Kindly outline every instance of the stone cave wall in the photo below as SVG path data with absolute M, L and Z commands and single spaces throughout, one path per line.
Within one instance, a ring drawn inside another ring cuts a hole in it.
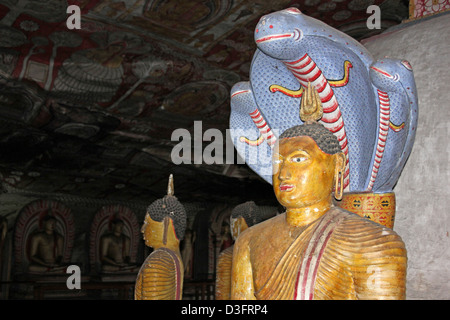
M 369 39 L 363 43 L 376 58 L 388 57 L 408 60 L 413 67 L 419 100 L 419 112 L 417 132 L 412 152 L 394 190 L 397 201 L 397 208 L 394 229 L 402 238 L 405 243 L 408 254 L 407 285 L 407 299 L 450 299 L 450 217 L 448 210 L 450 203 L 450 192 L 447 185 L 450 180 L 449 162 L 450 94 L 450 76 L 448 69 L 450 55 L 450 12 L 440 14 L 409 22 L 405 22 L 401 25 L 387 30 L 384 34 Z

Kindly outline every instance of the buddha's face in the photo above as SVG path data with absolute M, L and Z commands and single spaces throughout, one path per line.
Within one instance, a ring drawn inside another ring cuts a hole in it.
M 119 222 L 115 222 L 112 229 L 114 233 L 121 234 L 123 230 L 124 227 L 124 223 L 120 221 Z
M 159 222 L 155 221 L 151 218 L 149 214 L 146 214 L 143 226 L 142 225 L 141 231 L 146 245 L 150 247 L 160 246 L 162 243 L 164 228 L 163 222 Z
M 147 212 L 145 218 L 144 223 L 141 230 L 146 245 L 155 249 L 162 247 L 173 246 L 179 244 L 179 239 L 177 238 L 174 225 L 173 220 L 166 217 L 160 222 L 153 220 Z
M 45 232 L 49 233 L 53 233 L 55 229 L 56 224 L 56 220 L 54 219 L 49 219 L 44 222 L 44 228 Z
M 273 186 L 275 194 L 279 202 L 287 208 L 300 208 L 312 205 L 330 197 L 333 189 L 333 185 L 336 166 L 336 155 L 330 155 L 323 152 L 312 138 L 305 136 L 291 138 L 284 138 L 279 141 L 278 152 L 273 154 Z

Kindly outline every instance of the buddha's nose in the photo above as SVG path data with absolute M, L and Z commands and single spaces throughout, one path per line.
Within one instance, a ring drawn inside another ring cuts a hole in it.
M 287 180 L 291 178 L 291 174 L 290 171 L 287 166 L 286 166 L 282 164 L 279 169 L 279 174 L 278 176 L 280 180 Z

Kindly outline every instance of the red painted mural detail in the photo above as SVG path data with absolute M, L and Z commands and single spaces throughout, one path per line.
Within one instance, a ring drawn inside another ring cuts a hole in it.
M 228 92 L 236 82 L 247 80 L 255 47 L 253 39 L 254 26 L 262 15 L 288 7 L 296 7 L 306 14 L 318 18 L 336 28 L 346 25 L 345 31 L 352 30 L 360 25 L 367 31 L 365 6 L 372 4 L 379 5 L 383 0 L 345 0 L 341 1 L 315 0 L 252 1 L 248 0 L 146 0 L 66 0 L 2 0 L 0 4 L 0 98 L 3 103 L 0 112 L 8 123 L 4 138 L 8 148 L 21 144 L 26 148 L 29 160 L 19 153 L 20 162 L 39 159 L 36 163 L 51 161 L 65 157 L 77 161 L 62 171 L 78 175 L 78 167 L 89 165 L 88 174 L 95 171 L 95 178 L 74 182 L 72 178 L 48 186 L 47 192 L 69 192 L 99 197 L 114 196 L 120 189 L 101 190 L 99 176 L 115 180 L 118 174 L 123 181 L 160 179 L 149 175 L 151 166 L 160 165 L 153 158 L 170 161 L 171 133 L 178 128 L 193 129 L 193 119 L 203 121 L 203 128 L 227 129 L 230 110 Z M 42 176 L 28 176 L 26 170 L 19 180 L 4 169 L 4 182 L 15 188 L 39 188 L 38 181 L 50 175 L 34 167 Z M 66 10 L 71 4 L 80 8 L 81 29 L 70 29 L 67 24 L 71 13 Z M 125 188 L 120 190 L 121 195 L 127 193 L 126 199 L 138 199 L 131 189 Z M 138 173 L 126 168 L 133 160 L 143 167 Z M 25 124 L 26 129 L 18 131 L 15 124 Z M 58 151 L 70 150 L 69 154 Z
M 6 0 L 0 6 L 0 29 L 2 47 L 8 49 L 1 52 L 0 67 L 13 78 L 34 83 L 56 100 L 79 106 L 96 107 L 122 117 L 146 117 L 159 113 L 165 97 L 170 94 L 175 95 L 180 91 L 179 87 L 202 80 L 214 81 L 229 86 L 246 77 L 254 48 L 252 39 L 254 26 L 261 15 L 277 9 L 273 4 L 261 4 L 257 10 L 252 1 L 181 1 L 176 0 L 152 1 L 137 0 L 126 2 L 110 0 L 96 1 L 71 0 L 67 1 L 47 0 L 43 2 Z M 322 20 L 335 27 L 357 17 L 365 17 L 364 6 L 381 2 L 356 0 L 337 2 L 330 3 L 324 0 L 306 0 L 302 1 L 282 1 L 277 5 L 281 7 L 297 6 L 306 14 L 312 16 L 319 15 Z M 65 11 L 69 5 L 77 5 L 81 11 L 81 29 L 69 30 L 65 22 L 70 15 Z M 228 99 L 215 111 L 223 119 L 227 119 Z M 215 69 L 223 74 L 212 79 L 207 79 L 207 74 Z M 158 134 L 158 120 L 151 127 L 151 134 Z M 160 116 L 170 122 L 171 117 L 163 112 Z M 212 86 L 209 94 L 214 95 L 216 89 Z M 211 65 L 205 64 L 203 58 Z
M 424 17 L 442 12 L 450 10 L 450 0 L 411 0 L 409 10 L 411 20 L 412 19 L 416 19 Z

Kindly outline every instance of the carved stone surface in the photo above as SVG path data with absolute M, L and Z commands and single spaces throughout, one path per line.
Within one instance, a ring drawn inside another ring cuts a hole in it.
M 442 107 L 448 105 L 450 95 L 445 84 L 450 82 L 450 75 L 442 66 L 446 64 L 450 39 L 442 36 L 450 27 L 450 11 L 411 21 L 391 29 L 381 36 L 369 39 L 363 43 L 376 58 L 388 55 L 392 57 L 402 56 L 413 64 L 418 93 L 420 112 L 417 134 L 413 150 L 395 189 L 397 208 L 395 222 L 395 229 L 402 237 L 408 250 L 408 266 L 407 299 L 450 299 L 450 274 L 447 269 L 450 262 L 450 237 L 449 233 L 450 217 L 447 213 L 450 202 L 448 184 L 450 173 L 448 166 L 449 154 L 447 148 L 442 148 L 449 143 L 448 124 L 450 117 L 450 109 Z

